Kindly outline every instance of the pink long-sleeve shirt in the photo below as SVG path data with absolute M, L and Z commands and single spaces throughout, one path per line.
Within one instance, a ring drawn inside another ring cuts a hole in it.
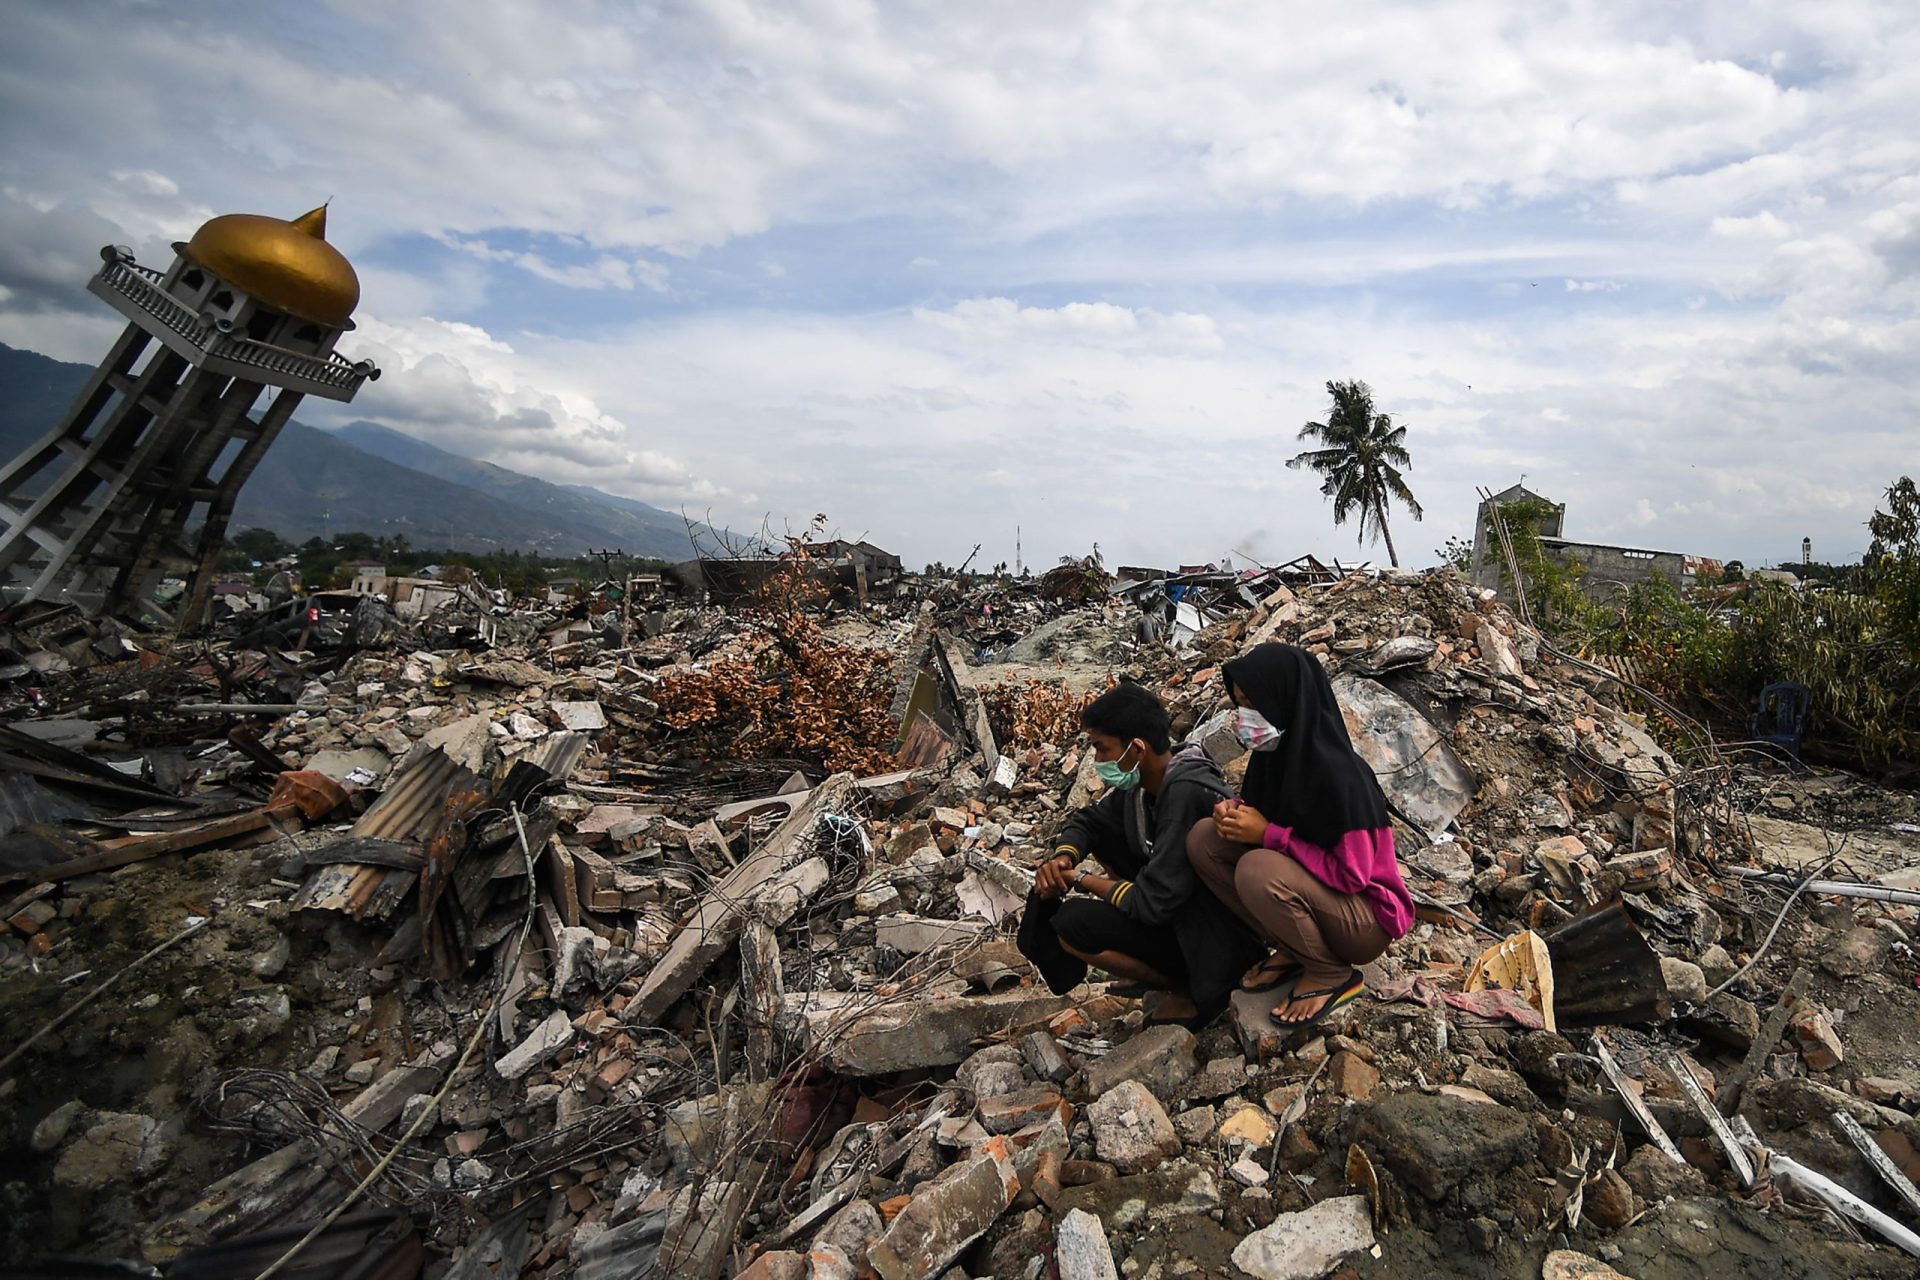
M 1415 907 L 1398 865 L 1391 827 L 1346 832 L 1331 852 L 1296 836 L 1293 828 L 1269 822 L 1263 841 L 1264 847 L 1290 855 L 1318 880 L 1336 892 L 1364 896 L 1376 919 L 1390 939 L 1399 939 L 1411 929 Z

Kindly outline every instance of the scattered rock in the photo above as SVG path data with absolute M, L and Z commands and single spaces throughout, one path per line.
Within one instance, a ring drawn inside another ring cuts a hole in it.
M 1318 1280 L 1329 1273 L 1348 1254 L 1373 1248 L 1374 1242 L 1370 1208 L 1365 1196 L 1353 1195 L 1326 1199 L 1303 1211 L 1279 1215 L 1271 1224 L 1248 1236 L 1233 1251 L 1232 1264 L 1259 1280 Z
M 1440 1200 L 1469 1177 L 1502 1170 L 1530 1155 L 1536 1146 L 1531 1127 L 1524 1117 L 1511 1109 L 1419 1094 L 1397 1094 L 1378 1101 L 1361 1118 L 1356 1139 L 1391 1170 L 1429 1200 Z
M 1140 1081 L 1124 1080 L 1103 1094 L 1088 1108 L 1087 1114 L 1095 1135 L 1099 1157 L 1126 1173 L 1140 1173 L 1181 1152 L 1181 1142 L 1158 1099 Z
M 1676 957 L 1666 956 L 1660 958 L 1660 966 L 1672 999 L 1701 1005 L 1706 1002 L 1709 989 L 1705 973 L 1701 966 Z
M 1059 1220 L 1055 1230 L 1055 1257 L 1059 1280 L 1118 1280 L 1118 1275 L 1105 1230 L 1100 1220 L 1083 1210 L 1073 1209 Z
M 1159 1099 L 1172 1100 L 1197 1071 L 1195 1052 L 1196 1038 L 1190 1030 L 1176 1026 L 1159 1026 L 1146 1029 L 1093 1062 L 1085 1069 L 1088 1096 L 1100 1098 L 1125 1081 L 1136 1081 Z
M 34 1127 L 30 1139 L 30 1146 L 36 1152 L 47 1153 L 56 1149 L 65 1141 L 72 1126 L 86 1111 L 86 1105 L 77 1099 L 70 1099 L 49 1113 Z
M 144 1115 L 129 1113 L 101 1113 L 83 1135 L 67 1147 L 54 1167 L 53 1180 L 58 1185 L 80 1190 L 99 1190 L 128 1181 L 159 1166 L 168 1151 L 157 1121 Z
M 1817 1071 L 1828 1071 L 1845 1061 L 1844 1050 L 1830 1019 L 1824 1010 L 1810 1004 L 1797 1012 L 1790 1021 L 1789 1027 L 1799 1045 L 1801 1057 L 1810 1069 Z

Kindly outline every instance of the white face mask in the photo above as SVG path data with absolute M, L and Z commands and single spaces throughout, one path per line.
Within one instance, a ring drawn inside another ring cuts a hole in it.
M 1285 730 L 1276 728 L 1258 711 L 1245 707 L 1235 710 L 1234 732 L 1241 744 L 1253 752 L 1270 751 L 1277 748 Z

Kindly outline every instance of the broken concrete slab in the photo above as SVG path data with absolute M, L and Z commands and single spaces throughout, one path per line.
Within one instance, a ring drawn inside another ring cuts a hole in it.
M 1432 839 L 1443 832 L 1473 797 L 1477 783 L 1436 727 L 1410 703 L 1378 682 L 1362 677 L 1343 675 L 1333 681 L 1353 747 L 1374 771 L 1391 802 Z
M 877 946 L 895 951 L 903 955 L 918 955 L 942 945 L 971 941 L 986 932 L 990 926 L 980 921 L 935 919 L 901 914 L 884 917 L 875 921 L 875 942 Z
M 958 1063 L 967 1056 L 974 1039 L 1041 1022 L 1069 1006 L 1073 1000 L 1027 987 L 985 996 L 945 996 L 889 1003 L 868 994 L 833 992 L 788 992 L 782 1018 L 795 1023 L 805 1044 L 824 1051 L 831 1066 L 853 1074 L 877 1074 Z
M 1124 1080 L 1099 1097 L 1087 1110 L 1099 1156 L 1125 1173 L 1141 1173 L 1180 1153 L 1182 1144 L 1159 1100 L 1143 1085 L 1135 1080 Z
M 555 1010 L 517 1045 L 495 1062 L 496 1071 L 505 1079 L 517 1079 L 555 1056 L 572 1040 L 573 1034 L 570 1016 L 563 1010 Z
M 597 732 L 607 728 L 608 723 L 600 703 L 596 701 L 556 701 L 548 704 L 549 709 L 565 729 L 578 732 Z
M 655 1024 L 711 963 L 733 946 L 744 923 L 747 900 L 782 870 L 804 836 L 810 833 L 820 816 L 845 803 L 855 785 L 851 774 L 838 774 L 821 784 L 755 851 L 714 885 L 668 946 L 666 953 L 656 962 L 623 1013 L 628 1022 Z
M 1365 1112 L 1356 1131 L 1356 1141 L 1428 1200 L 1440 1200 L 1466 1179 L 1531 1156 L 1537 1145 L 1528 1118 L 1511 1109 L 1438 1096 L 1399 1094 L 1381 1099 Z
M 1370 1208 L 1365 1195 L 1349 1195 L 1324 1200 L 1301 1212 L 1281 1214 L 1270 1224 L 1246 1237 L 1232 1253 L 1232 1264 L 1259 1280 L 1318 1280 L 1333 1270 L 1342 1259 L 1353 1252 L 1372 1249 L 1374 1242 Z
M 1060 1218 L 1055 1228 L 1055 1260 L 1060 1280 L 1119 1280 L 1112 1249 L 1101 1221 L 1085 1210 L 1073 1209 Z
M 1173 1161 L 1147 1173 L 1105 1179 L 1066 1188 L 1054 1208 L 1061 1214 L 1082 1208 L 1100 1219 L 1111 1230 L 1129 1230 L 1144 1222 L 1169 1223 L 1184 1217 L 1209 1214 L 1222 1205 L 1218 1185 L 1209 1170 L 1187 1161 Z
M 1196 1036 L 1186 1028 L 1168 1025 L 1147 1028 L 1092 1062 L 1086 1068 L 1087 1090 L 1090 1097 L 1100 1098 L 1125 1080 L 1136 1080 L 1162 1101 L 1172 1100 L 1198 1070 L 1195 1052 Z
M 917 1190 L 891 1222 L 884 1236 L 867 1251 L 867 1260 L 883 1280 L 930 1280 L 941 1273 L 1011 1205 L 1019 1187 L 1006 1139 L 997 1138 L 980 1145 L 975 1156 L 955 1166 Z
M 101 1113 L 81 1136 L 63 1151 L 53 1170 L 53 1181 L 59 1186 L 86 1191 L 96 1191 L 125 1182 L 156 1169 L 165 1159 L 168 1145 L 156 1119 L 136 1113 Z

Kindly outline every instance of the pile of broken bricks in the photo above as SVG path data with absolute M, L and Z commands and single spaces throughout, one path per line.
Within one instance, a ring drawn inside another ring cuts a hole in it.
M 400 1151 L 368 1198 L 406 1216 L 430 1253 L 471 1275 L 1017 1277 L 1398 1274 L 1456 1255 L 1491 1274 L 1676 1275 L 1654 1262 L 1690 1232 L 1705 1276 L 1771 1252 L 1811 1275 L 1910 1275 L 1896 1236 L 1838 1227 L 1828 1182 L 1887 1218 L 1915 1220 L 1881 1166 L 1920 1175 L 1920 1067 L 1857 1030 L 1880 1017 L 1893 1044 L 1913 1042 L 1912 909 L 1900 902 L 1804 893 L 1760 952 L 1786 894 L 1726 873 L 1768 855 L 1749 841 L 1724 766 L 1683 767 L 1658 741 L 1670 729 L 1613 676 L 1558 659 L 1492 598 L 1445 574 L 1365 577 L 1271 593 L 1261 606 L 1134 670 L 1165 691 L 1178 728 L 1237 775 L 1217 663 L 1268 638 L 1303 644 L 1329 665 L 1357 747 L 1383 778 L 1420 923 L 1367 973 L 1371 996 L 1305 1033 L 1271 1023 L 1268 997 L 1244 998 L 1202 1034 L 1143 1026 L 1145 1009 L 1093 982 L 1064 998 L 1040 988 L 1010 942 L 1035 862 L 1067 813 L 1102 790 L 1081 744 L 970 739 L 943 767 L 808 783 L 707 808 L 649 793 L 632 745 L 653 722 L 643 690 L 685 638 L 659 637 L 657 651 L 366 655 L 262 739 L 271 751 L 363 791 L 353 822 L 235 851 L 267 868 L 281 898 L 265 916 L 321 982 L 237 970 L 231 1002 L 292 991 L 285 1019 L 185 1072 L 181 1092 L 264 1154 L 230 1153 L 213 1185 L 169 1183 L 159 1153 L 187 1134 L 188 1111 L 14 1089 L 6 1105 L 59 1185 L 102 1198 L 139 1185 L 155 1216 L 137 1224 L 150 1262 L 319 1216 L 362 1180 L 368 1152 Z M 51 883 L 16 930 L 54 934 L 31 961 L 50 983 L 95 965 L 59 936 L 138 883 L 136 866 L 103 884 Z M 432 780 L 410 826 L 379 822 L 420 777 Z M 479 796 L 452 843 L 436 823 L 465 785 Z M 284 1087 L 234 1088 L 240 1069 L 283 1072 Z M 425 895 L 435 846 L 452 890 Z M 1582 962 L 1597 955 L 1618 981 L 1593 982 Z M 476 1030 L 484 1050 L 448 1074 Z M 338 862 L 343 846 L 388 861 Z

